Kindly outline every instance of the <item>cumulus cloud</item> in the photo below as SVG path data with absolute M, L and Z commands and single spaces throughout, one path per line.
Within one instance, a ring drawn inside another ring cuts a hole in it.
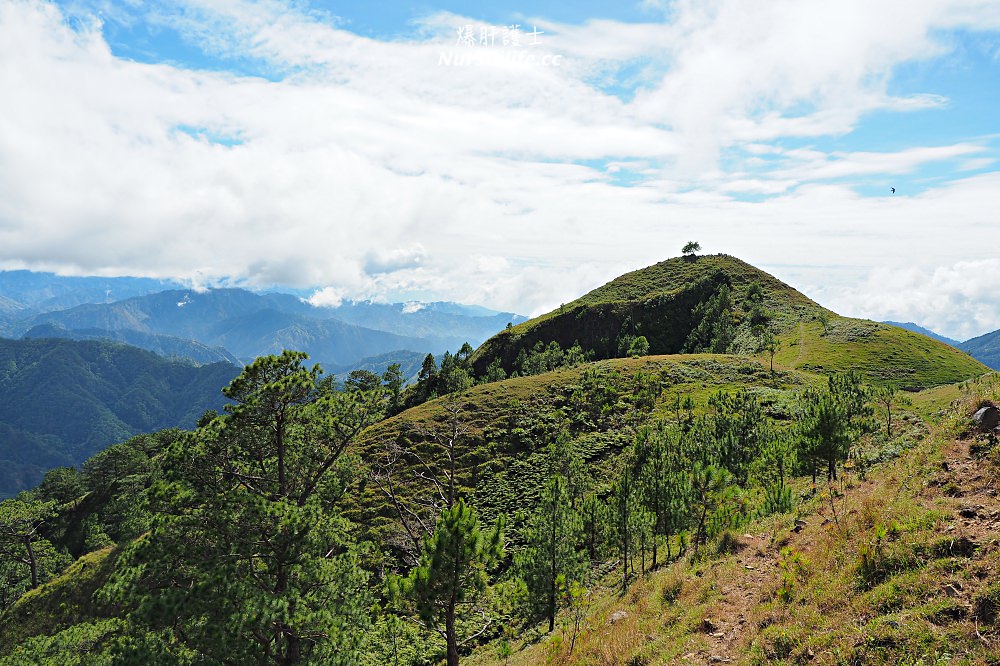
M 840 297 L 845 305 L 862 316 L 883 320 L 918 322 L 934 331 L 961 341 L 1000 328 L 1000 295 L 997 291 L 995 277 L 1000 271 L 1000 259 L 961 261 L 954 264 L 929 269 L 900 267 L 875 269 L 860 287 L 845 291 Z
M 893 113 L 948 104 L 926 91 L 889 92 L 893 67 L 948 52 L 942 29 L 1000 29 L 995 3 L 958 0 L 807 2 L 784 0 L 676 2 L 655 22 L 629 24 L 605 20 L 573 25 L 531 18 L 546 34 L 536 53 L 563 56 L 559 66 L 515 60 L 489 49 L 476 66 L 442 66 L 441 52 L 456 48 L 455 29 L 477 19 L 448 13 L 430 14 L 410 37 L 383 41 L 352 34 L 336 16 L 304 10 L 301 3 L 191 0 L 143 4 L 146 21 L 180 33 L 225 62 L 252 59 L 260 76 L 134 62 L 113 54 L 98 19 L 83 12 L 70 21 L 57 6 L 39 0 L 0 4 L 0 265 L 74 272 L 175 277 L 200 286 L 222 282 L 315 289 L 309 302 L 334 306 L 346 298 L 450 299 L 532 314 L 556 306 L 618 274 L 675 255 L 686 240 L 696 237 L 708 251 L 729 251 L 822 294 L 838 293 L 879 264 L 933 267 L 988 259 L 997 242 L 998 175 L 975 175 L 995 160 L 988 138 L 885 152 L 788 147 L 782 138 L 841 136 L 874 109 Z M 953 180 L 913 196 L 863 197 L 836 179 L 911 172 L 927 164 L 959 163 Z M 747 154 L 735 167 L 718 159 L 732 146 Z M 128 21 L 121 5 L 105 21 Z M 976 239 L 959 247 L 954 237 Z

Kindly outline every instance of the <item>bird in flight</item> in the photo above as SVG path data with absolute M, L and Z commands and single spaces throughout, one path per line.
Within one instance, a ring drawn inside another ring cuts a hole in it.
M 895 189 L 894 187 L 889 188 L 891 189 L 891 193 L 894 194 L 896 190 Z

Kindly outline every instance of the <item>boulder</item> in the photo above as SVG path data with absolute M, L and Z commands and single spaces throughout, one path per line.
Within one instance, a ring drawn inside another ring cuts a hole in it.
M 992 405 L 987 405 L 976 411 L 972 417 L 973 421 L 981 432 L 986 432 L 994 430 L 1000 423 L 1000 409 Z

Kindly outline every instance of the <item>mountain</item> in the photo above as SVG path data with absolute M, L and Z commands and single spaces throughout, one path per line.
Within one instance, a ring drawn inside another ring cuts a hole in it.
M 975 438 L 969 416 L 979 405 L 1000 403 L 1000 390 L 978 362 L 938 341 L 885 324 L 839 317 L 753 266 L 725 256 L 672 260 L 622 277 L 556 312 L 513 326 L 475 352 L 490 369 L 531 349 L 579 342 L 597 359 L 474 386 L 433 399 L 361 429 L 374 395 L 303 391 L 313 381 L 304 370 L 271 358 L 244 373 L 236 384 L 245 408 L 204 425 L 190 437 L 168 433 L 129 440 L 91 460 L 98 474 L 54 475 L 33 492 L 39 510 L 52 511 L 37 542 L 47 552 L 39 588 L 25 566 L 0 559 L 14 592 L 0 596 L 0 665 L 28 663 L 37 655 L 70 664 L 84 644 L 88 660 L 123 661 L 138 650 L 163 662 L 224 661 L 240 649 L 240 662 L 267 661 L 282 633 L 308 625 L 317 655 L 361 664 L 440 663 L 446 650 L 435 627 L 419 627 L 425 598 L 457 614 L 467 637 L 461 659 L 480 664 L 903 663 L 992 663 L 1000 622 L 1000 591 L 994 522 L 1000 511 L 987 461 L 1000 453 L 986 437 Z M 691 353 L 615 356 L 642 336 L 654 351 L 674 344 Z M 389 610 L 371 601 L 389 586 L 403 595 Z M 756 344 L 769 330 L 781 345 L 762 357 Z M 503 523 L 507 556 L 485 544 Z M 829 373 L 857 369 L 874 387 L 849 376 L 830 382 Z M 941 385 L 902 397 L 883 388 Z M 315 574 L 310 586 L 272 583 Z M 722 346 L 742 353 L 700 353 L 704 346 Z M 10 503 L 6 520 L 31 508 Z M 861 408 L 873 396 L 876 412 Z
M 19 311 L 38 312 L 67 308 L 86 303 L 107 303 L 179 286 L 176 282 L 146 278 L 124 277 L 73 277 L 61 276 L 51 273 L 17 270 L 13 271 L 0 271 L 0 314 L 6 309 L 4 302 L 14 304 Z
M 76 329 L 72 331 L 51 323 L 46 323 L 34 327 L 23 334 L 22 339 L 57 338 L 76 340 L 105 340 L 122 343 L 150 351 L 166 358 L 181 360 L 188 359 L 200 365 L 222 362 L 230 363 L 237 366 L 242 365 L 241 361 L 223 347 L 210 347 L 201 343 L 172 336 L 151 334 L 129 329 L 110 330 L 92 329 Z
M 988 368 L 953 347 L 906 330 L 871 321 L 846 318 L 829 311 L 780 280 L 736 258 L 725 255 L 674 258 L 622 276 L 553 311 L 499 332 L 476 350 L 472 359 L 477 374 L 484 374 L 490 363 L 498 362 L 508 374 L 517 369 L 519 355 L 555 342 L 565 349 L 577 343 L 595 359 L 627 356 L 628 343 L 637 336 L 645 336 L 650 354 L 672 354 L 684 351 L 721 351 L 755 354 L 760 341 L 755 327 L 762 324 L 775 335 L 778 345 L 773 362 L 789 368 L 830 373 L 855 369 L 871 381 L 890 382 L 909 390 L 959 381 L 982 374 Z
M 293 349 L 308 352 L 313 360 L 324 365 L 337 365 L 396 349 L 427 349 L 428 343 L 423 339 L 359 327 L 330 317 L 328 312 L 314 307 L 294 296 L 283 294 L 257 294 L 241 289 L 216 289 L 202 292 L 187 290 L 170 290 L 105 304 L 86 304 L 65 310 L 40 314 L 21 324 L 29 330 L 40 325 L 54 325 L 69 331 L 106 332 L 109 337 L 119 339 L 127 336 L 143 346 L 162 343 L 162 336 L 191 340 L 209 347 L 224 349 L 245 363 L 258 356 Z
M 984 363 L 986 365 L 995 370 L 1000 370 L 1000 329 L 965 341 L 956 345 L 958 348 Z
M 206 409 L 221 410 L 224 403 L 220 390 L 240 371 L 229 362 L 196 367 L 188 362 L 169 361 L 147 351 L 111 342 L 40 339 L 12 340 L 0 338 L 0 496 L 8 496 L 38 483 L 46 470 L 59 466 L 77 465 L 104 447 L 136 434 L 171 427 L 192 427 Z
M 883 323 L 921 334 L 957 348 L 961 348 L 959 342 L 950 338 L 938 334 L 926 328 L 912 322 L 905 322 L 905 323 L 890 321 L 884 321 Z
M 323 368 L 327 373 L 333 375 L 337 381 L 342 383 L 353 370 L 366 370 L 381 376 L 391 364 L 399 364 L 405 385 L 415 381 L 426 355 L 423 353 L 404 350 L 398 350 L 359 360 L 355 362 L 338 366 L 332 366 Z
M 235 357 L 246 363 L 258 356 L 293 349 L 307 351 L 313 360 L 325 366 L 342 366 L 372 356 L 402 349 L 423 353 L 456 350 L 466 341 L 477 344 L 510 322 L 524 319 L 511 313 L 482 314 L 481 308 L 436 302 L 425 307 L 409 304 L 346 303 L 337 308 L 315 307 L 296 296 L 279 293 L 255 293 L 241 289 L 226 288 L 205 291 L 169 290 L 147 294 L 111 303 L 91 303 L 22 318 L 12 328 L 15 333 L 39 337 L 39 326 L 52 327 L 40 330 L 62 337 L 118 339 L 166 355 L 186 355 L 202 363 L 214 354 Z M 196 342 L 187 354 L 178 339 Z
M 346 302 L 335 308 L 328 308 L 331 315 L 343 321 L 368 328 L 386 331 L 401 335 L 420 337 L 432 343 L 428 350 L 457 350 L 466 342 L 477 345 L 510 323 L 519 323 L 525 321 L 525 317 L 508 312 L 495 312 L 479 306 L 469 306 L 445 302 L 417 303 L 398 303 Z

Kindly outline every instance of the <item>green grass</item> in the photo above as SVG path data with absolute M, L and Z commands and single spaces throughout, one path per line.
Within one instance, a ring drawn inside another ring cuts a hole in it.
M 964 353 L 927 337 L 892 326 L 864 320 L 836 317 L 830 320 L 826 333 L 818 320 L 804 321 L 780 336 L 781 348 L 774 357 L 777 366 L 824 374 L 854 370 L 861 373 L 867 382 L 877 384 L 893 384 L 902 389 L 916 391 L 942 385 L 954 384 L 990 372 L 987 367 Z
M 25 594 L 13 606 L 0 616 L 0 656 L 6 655 L 6 648 L 11 648 L 34 636 L 53 635 L 66 628 L 78 623 L 90 621 L 103 615 L 92 600 L 92 595 L 107 580 L 114 568 L 116 560 L 115 547 L 109 547 L 81 556 L 58 577 Z

